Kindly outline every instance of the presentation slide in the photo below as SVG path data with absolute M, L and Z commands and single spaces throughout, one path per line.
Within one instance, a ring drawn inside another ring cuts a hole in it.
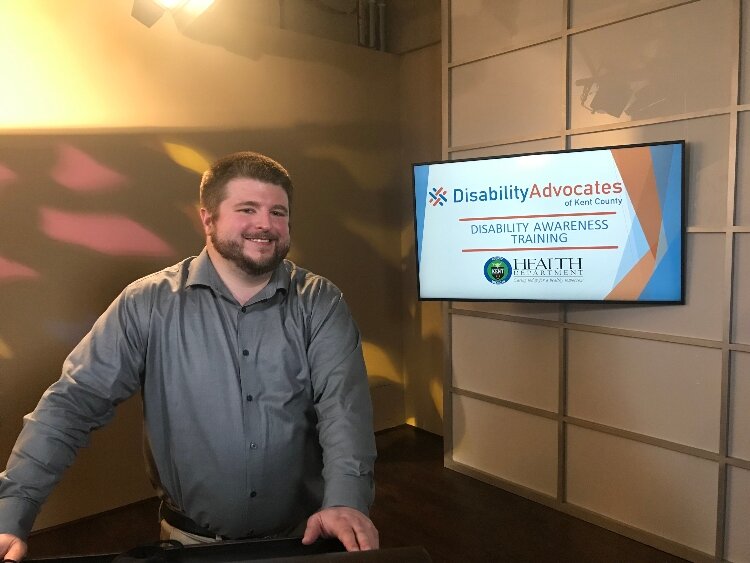
M 683 142 L 653 144 L 414 165 L 415 221 L 420 298 L 426 299 L 682 302 L 683 210 Z

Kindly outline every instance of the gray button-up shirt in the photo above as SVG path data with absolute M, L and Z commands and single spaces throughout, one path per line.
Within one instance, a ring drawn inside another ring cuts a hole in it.
M 367 513 L 373 498 L 373 468 L 375 453 L 370 397 L 359 334 L 339 290 L 330 282 L 285 260 L 273 274 L 269 284 L 247 303 L 240 305 L 221 281 L 205 250 L 199 255 L 132 283 L 124 290 L 65 361 L 61 379 L 46 391 L 35 411 L 25 417 L 25 423 L 4 473 L 0 474 L 0 530 L 26 538 L 40 506 L 91 432 L 113 418 L 114 407 L 140 389 L 143 395 L 147 460 L 150 476 L 162 499 L 215 534 L 231 537 L 271 535 L 292 528 L 321 507 L 349 506 Z

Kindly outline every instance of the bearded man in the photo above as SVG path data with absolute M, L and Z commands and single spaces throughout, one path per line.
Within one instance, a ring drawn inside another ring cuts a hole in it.
M 26 540 L 41 505 L 93 430 L 110 421 L 117 405 L 140 390 L 143 399 L 147 470 L 161 500 L 161 538 L 191 543 L 228 539 L 302 536 L 306 545 L 321 537 L 336 537 L 351 551 L 378 548 L 378 533 L 367 515 L 373 498 L 374 441 L 371 404 L 359 333 L 338 287 L 285 259 L 290 247 L 290 215 L 293 186 L 287 171 L 272 159 L 250 151 L 222 157 L 205 172 L 200 185 L 201 217 L 207 244 L 200 254 L 128 285 L 64 362 L 61 378 L 46 391 L 34 412 L 25 417 L 24 426 L 0 480 L 0 556 L 18 561 L 26 554 Z

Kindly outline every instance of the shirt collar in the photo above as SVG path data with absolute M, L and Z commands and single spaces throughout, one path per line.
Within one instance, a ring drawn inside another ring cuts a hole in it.
M 216 289 L 213 282 L 218 276 L 208 255 L 207 249 L 204 247 L 201 253 L 191 261 L 186 282 L 186 288 L 195 285 L 203 285 Z
M 197 285 L 208 286 L 216 292 L 227 296 L 231 295 L 212 263 L 205 246 L 201 253 L 191 262 L 186 283 L 186 287 Z M 280 291 L 286 294 L 291 280 L 290 274 L 292 265 L 288 260 L 284 260 L 274 271 L 268 283 L 250 302 L 255 302 L 270 298 Z

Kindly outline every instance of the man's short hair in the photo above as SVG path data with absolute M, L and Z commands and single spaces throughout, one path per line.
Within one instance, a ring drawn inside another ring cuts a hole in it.
M 284 189 L 288 197 L 290 208 L 292 199 L 293 185 L 289 175 L 285 168 L 273 159 L 258 153 L 250 151 L 243 151 L 230 154 L 219 159 L 203 174 L 200 186 L 200 203 L 211 215 L 215 216 L 221 203 L 225 198 L 226 185 L 230 181 L 237 178 L 248 178 L 276 185 Z

